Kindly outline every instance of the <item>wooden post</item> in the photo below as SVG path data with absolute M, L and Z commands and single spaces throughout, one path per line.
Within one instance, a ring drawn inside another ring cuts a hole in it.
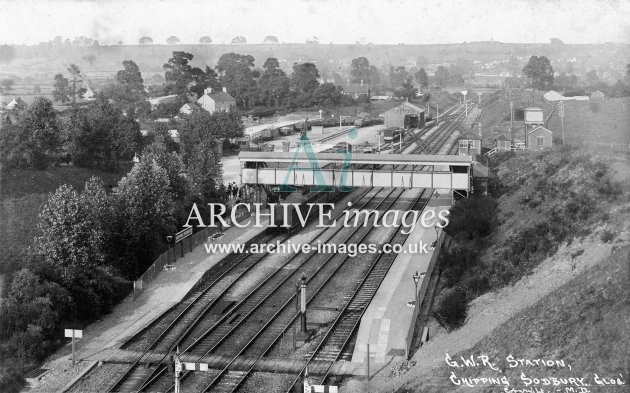
M 76 330 L 72 329 L 72 364 L 74 367 L 75 363 L 75 331 Z

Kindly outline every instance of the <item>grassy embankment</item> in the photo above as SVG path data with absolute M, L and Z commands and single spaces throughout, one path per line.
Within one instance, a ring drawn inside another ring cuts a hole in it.
M 497 199 L 471 200 L 452 211 L 467 219 L 449 229 L 455 240 L 445 254 L 439 294 L 436 301 L 438 311 L 448 296 L 469 305 L 463 311 L 442 328 L 435 320 L 430 323 L 431 340 L 413 355 L 417 365 L 400 378 L 391 378 L 387 367 L 370 383 L 382 391 L 416 392 L 421 391 L 450 392 L 458 388 L 448 380 L 452 370 L 460 377 L 505 375 L 513 385 L 524 387 L 519 381 L 521 371 L 536 376 L 567 376 L 592 378 L 594 374 L 612 376 L 621 371 L 627 382 L 630 347 L 630 301 L 627 284 L 629 279 L 630 189 L 629 163 L 624 159 L 611 163 L 622 168 L 612 171 L 606 159 L 574 149 L 558 149 L 552 152 L 517 156 L 497 156 L 492 164 L 498 178 L 489 190 Z M 445 352 L 454 357 L 486 354 L 504 370 L 503 374 L 484 368 L 455 369 L 444 364 Z M 505 359 L 508 354 L 523 358 L 563 359 L 573 367 L 573 371 L 539 368 L 508 368 Z M 480 391 L 502 391 L 502 387 L 476 387 Z M 357 391 L 355 386 L 349 383 L 347 391 Z

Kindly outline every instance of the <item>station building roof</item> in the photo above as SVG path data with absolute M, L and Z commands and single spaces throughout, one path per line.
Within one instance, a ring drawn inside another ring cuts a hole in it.
M 427 155 L 405 154 L 374 154 L 352 153 L 351 164 L 358 165 L 364 165 L 368 164 L 377 165 L 414 165 L 471 166 L 473 162 L 471 156 L 455 155 Z M 239 161 L 244 162 L 290 163 L 294 161 L 295 152 L 239 152 Z M 345 154 L 335 153 L 316 153 L 317 160 L 320 165 L 333 163 L 342 164 L 346 161 Z M 301 163 L 306 163 L 310 162 L 308 157 L 304 152 L 300 152 L 294 162 Z

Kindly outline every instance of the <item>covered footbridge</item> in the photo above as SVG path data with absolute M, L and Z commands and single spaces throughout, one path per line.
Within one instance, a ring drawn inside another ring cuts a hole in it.
M 445 189 L 470 192 L 472 185 L 472 157 L 455 155 L 378 154 L 326 153 L 302 152 L 298 153 L 262 152 L 240 152 L 239 157 L 241 168 L 241 184 L 261 185 L 357 187 L 397 187 Z

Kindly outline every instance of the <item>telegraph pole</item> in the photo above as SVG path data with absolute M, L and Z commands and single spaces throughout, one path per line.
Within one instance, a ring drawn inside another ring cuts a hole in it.
M 562 140 L 563 146 L 565 143 L 565 134 L 563 120 L 565 114 L 564 109 L 564 105 L 563 101 L 559 101 L 558 104 L 559 110 L 559 114 L 561 121 L 562 136 Z

